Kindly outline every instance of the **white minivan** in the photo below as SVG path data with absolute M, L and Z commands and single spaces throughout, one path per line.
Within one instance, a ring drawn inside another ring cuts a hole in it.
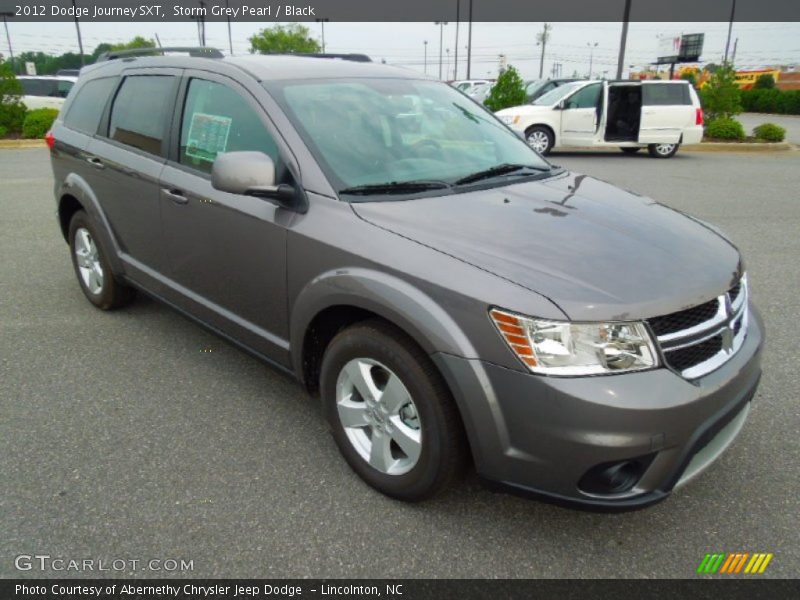
M 541 154 L 548 154 L 552 148 L 575 147 L 620 147 L 624 152 L 633 153 L 647 146 L 651 157 L 668 158 L 674 155 L 681 144 L 700 143 L 703 133 L 703 113 L 697 93 L 688 81 L 598 81 L 584 80 L 565 84 L 540 97 L 529 104 L 504 109 L 496 113 L 499 118 L 514 130 L 523 133 L 530 146 Z
M 23 90 L 22 102 L 28 110 L 47 108 L 61 109 L 69 92 L 77 80 L 76 76 L 59 75 L 55 76 L 21 76 L 17 78 L 21 85 Z

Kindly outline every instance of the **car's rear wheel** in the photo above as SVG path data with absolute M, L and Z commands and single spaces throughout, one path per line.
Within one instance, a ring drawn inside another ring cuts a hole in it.
M 384 322 L 375 320 L 357 324 L 340 332 L 329 344 L 322 362 L 321 387 L 324 410 L 339 450 L 356 473 L 371 486 L 389 496 L 408 501 L 416 501 L 428 498 L 446 487 L 462 470 L 466 454 L 463 430 L 459 415 L 447 388 L 427 355 L 400 331 Z
M 541 126 L 534 126 L 525 131 L 525 138 L 529 146 L 542 155 L 548 155 L 554 144 L 553 134 L 547 127 Z
M 669 158 L 675 155 L 680 144 L 649 144 L 648 149 L 649 155 L 655 158 Z
M 135 291 L 118 280 L 113 274 L 104 249 L 95 233 L 96 229 L 88 215 L 82 210 L 75 213 L 70 222 L 69 233 L 69 242 L 73 265 L 81 288 L 88 300 L 97 307 L 104 310 L 108 310 L 121 307 L 130 302 L 135 295 Z
M 638 152 L 642 148 L 640 147 L 620 147 L 621 151 L 627 154 L 634 154 Z

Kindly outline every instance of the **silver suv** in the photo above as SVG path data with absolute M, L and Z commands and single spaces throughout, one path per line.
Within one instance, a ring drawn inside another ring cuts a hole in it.
M 471 464 L 486 482 L 567 505 L 608 509 L 638 508 L 659 501 L 718 457 L 742 428 L 759 380 L 763 325 L 749 298 L 743 262 L 735 246 L 713 227 L 646 198 L 550 165 L 493 115 L 447 85 L 358 57 L 243 56 L 233 58 L 199 48 L 184 55 L 144 56 L 141 51 L 117 54 L 84 69 L 49 137 L 59 219 L 82 290 L 99 309 L 121 308 L 141 289 L 302 382 L 321 402 L 335 441 L 350 466 L 371 486 L 395 498 L 419 501 L 442 489 Z

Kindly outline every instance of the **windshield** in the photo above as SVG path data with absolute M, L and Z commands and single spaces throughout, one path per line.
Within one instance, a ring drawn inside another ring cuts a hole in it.
M 274 82 L 265 84 L 284 109 L 337 189 L 424 181 L 451 184 L 472 174 L 505 164 L 524 165 L 539 169 L 549 169 L 549 165 L 489 112 L 448 85 L 438 82 L 403 79 L 335 79 Z
M 586 84 L 586 81 L 579 81 L 564 84 L 545 94 L 532 102 L 532 104 L 550 106 L 557 104 L 559 101 Z

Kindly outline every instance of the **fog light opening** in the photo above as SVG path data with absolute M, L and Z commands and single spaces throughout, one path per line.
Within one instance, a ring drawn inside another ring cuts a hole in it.
M 599 494 L 603 495 L 624 493 L 633 488 L 640 479 L 652 460 L 654 455 L 607 463 L 603 463 L 589 469 L 579 481 L 578 486 L 581 491 L 592 494 Z

